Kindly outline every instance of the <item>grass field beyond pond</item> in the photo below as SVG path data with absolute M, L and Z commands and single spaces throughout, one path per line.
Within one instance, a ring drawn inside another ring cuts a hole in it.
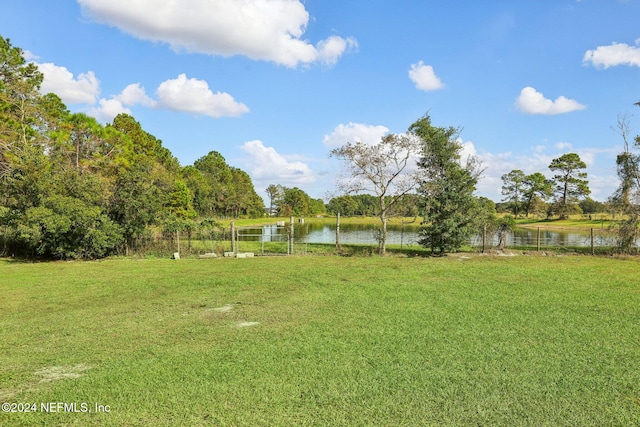
M 188 425 L 253 426 L 320 425 L 342 426 L 379 425 L 629 426 L 640 424 L 640 299 L 639 260 L 584 257 L 464 257 L 427 258 L 291 257 L 240 259 L 23 263 L 0 260 L 0 402 L 14 403 L 15 410 L 36 403 L 36 413 L 0 412 L 0 425 L 90 425 L 165 426 Z M 44 413 L 50 402 L 67 404 L 52 407 L 58 412 Z

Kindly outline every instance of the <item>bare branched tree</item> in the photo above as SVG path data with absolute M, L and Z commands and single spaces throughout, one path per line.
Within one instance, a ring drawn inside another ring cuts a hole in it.
M 415 190 L 419 182 L 417 177 L 418 171 L 415 166 L 421 145 L 418 139 L 405 134 L 389 134 L 381 139 L 376 145 L 370 145 L 362 142 L 348 143 L 331 151 L 330 156 L 346 161 L 346 170 L 338 179 L 338 186 L 341 191 L 347 194 L 367 193 L 376 195 L 378 202 L 378 215 L 382 224 L 379 242 L 379 252 L 381 256 L 386 253 L 387 221 L 394 206 L 403 196 Z
M 622 252 L 630 252 L 635 245 L 639 234 L 638 227 L 640 223 L 640 155 L 631 151 L 629 143 L 630 127 L 628 114 L 619 114 L 617 118 L 617 126 L 611 128 L 622 137 L 624 145 L 624 151 L 618 155 L 616 159 L 617 173 L 620 180 L 620 184 L 618 188 L 610 198 L 612 205 L 623 213 L 623 219 L 617 224 L 618 246 Z M 636 137 L 635 145 L 638 147 L 638 138 Z

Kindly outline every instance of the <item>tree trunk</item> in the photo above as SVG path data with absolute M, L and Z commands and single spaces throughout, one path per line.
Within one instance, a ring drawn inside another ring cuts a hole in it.
M 379 255 L 381 256 L 385 256 L 386 254 L 386 250 L 387 228 L 387 218 L 384 212 L 381 216 L 382 226 L 379 243 Z
M 497 249 L 503 252 L 506 245 L 506 241 L 508 232 L 508 228 L 501 226 L 498 230 L 498 242 Z

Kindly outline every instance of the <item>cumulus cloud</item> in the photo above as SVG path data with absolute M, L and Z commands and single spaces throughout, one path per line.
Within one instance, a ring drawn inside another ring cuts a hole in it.
M 342 55 L 344 52 L 357 47 L 357 41 L 351 37 L 346 39 L 336 36 L 331 36 L 326 40 L 319 42 L 317 48 L 318 53 L 317 56 L 318 60 L 327 65 L 334 65 Z
M 103 98 L 98 101 L 98 105 L 89 109 L 88 114 L 103 122 L 111 122 L 119 113 L 132 114 L 131 110 L 127 106 L 143 105 L 151 107 L 155 106 L 156 102 L 147 96 L 145 89 L 138 82 L 127 86 L 120 94 L 111 96 L 108 100 Z
M 250 111 L 245 104 L 237 102 L 232 96 L 227 93 L 221 92 L 213 93 L 210 89 L 206 81 L 193 78 L 188 78 L 184 73 L 179 75 L 176 79 L 170 79 L 160 84 L 156 92 L 158 99 L 156 106 L 160 108 L 164 108 L 176 111 L 180 111 L 217 118 L 224 116 L 239 116 Z
M 148 96 L 144 88 L 138 83 L 130 84 L 118 94 L 105 98 L 98 99 L 100 92 L 100 83 L 93 72 L 81 73 L 76 77 L 65 67 L 56 65 L 52 63 L 37 64 L 44 77 L 40 92 L 45 93 L 51 92 L 58 95 L 65 104 L 86 104 L 86 113 L 101 121 L 106 122 L 110 121 L 117 115 L 121 113 L 131 114 L 130 107 L 137 105 L 162 109 L 187 112 L 216 118 L 227 116 L 235 117 L 250 111 L 246 105 L 237 101 L 227 93 L 221 92 L 213 93 L 206 81 L 188 77 L 184 74 L 180 74 L 176 79 L 170 79 L 160 84 L 157 90 L 157 101 Z
M 255 60 L 264 60 L 290 67 L 317 62 L 333 64 L 350 48 L 358 46 L 355 39 L 333 36 L 314 45 L 302 38 L 309 21 L 309 14 L 301 0 L 219 0 L 213 1 L 191 0 L 172 1 L 142 0 L 77 0 L 85 14 L 90 16 L 96 21 L 114 26 L 140 39 L 163 42 L 168 44 L 175 50 L 226 56 L 243 55 Z
M 570 150 L 574 147 L 573 146 L 571 143 L 567 142 L 558 142 L 553 146 L 558 150 Z
M 127 86 L 120 94 L 113 97 L 123 104 L 131 106 L 141 104 L 139 105 L 151 106 L 155 106 L 155 101 L 148 97 L 144 88 L 139 83 L 135 83 Z
M 421 60 L 418 64 L 411 64 L 411 68 L 408 73 L 410 78 L 415 84 L 417 89 L 425 91 L 431 91 L 439 89 L 444 86 L 440 79 L 436 75 L 432 66 L 424 64 Z
M 290 161 L 284 156 L 280 154 L 272 147 L 265 146 L 263 142 L 259 140 L 247 141 L 241 148 L 249 156 L 246 162 L 246 167 L 252 179 L 267 184 L 276 182 L 285 185 L 293 185 L 306 184 L 315 182 L 316 178 L 310 168 L 306 163 L 299 161 Z
M 561 114 L 579 110 L 583 110 L 587 107 L 572 99 L 567 98 L 563 96 L 558 97 L 555 101 L 545 98 L 543 94 L 539 92 L 533 87 L 524 87 L 516 101 L 517 108 L 524 113 L 529 114 L 539 114 L 550 115 Z
M 76 78 L 66 67 L 56 65 L 52 63 L 43 63 L 41 64 L 36 64 L 44 77 L 40 90 L 43 94 L 50 93 L 54 93 L 60 97 L 65 104 L 94 104 L 100 92 L 100 84 L 93 71 L 79 74 Z
M 334 148 L 339 147 L 349 142 L 362 142 L 366 144 L 373 145 L 379 142 L 383 136 L 390 131 L 387 127 L 378 125 L 378 126 L 349 122 L 347 125 L 341 124 L 336 127 L 333 132 L 324 136 L 323 141 L 324 145 L 329 148 Z
M 132 114 L 130 109 L 124 106 L 122 102 L 115 98 L 105 99 L 103 98 L 98 101 L 98 105 L 90 108 L 86 113 L 101 122 L 111 122 L 117 115 L 122 113 L 127 114 Z
M 464 141 L 459 137 L 458 142 L 462 148 L 460 151 L 460 160 L 462 164 L 466 164 L 469 158 L 477 157 L 477 151 L 473 142 L 471 141 Z
M 640 38 L 635 41 L 635 46 L 631 46 L 624 43 L 618 43 L 614 42 L 608 46 L 600 46 L 593 50 L 588 50 L 583 57 L 583 63 L 587 64 L 589 63 L 596 67 L 601 67 L 605 68 L 621 65 L 635 66 L 640 67 Z

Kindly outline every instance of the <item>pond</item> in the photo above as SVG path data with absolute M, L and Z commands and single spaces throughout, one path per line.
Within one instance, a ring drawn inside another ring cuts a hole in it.
M 547 246 L 587 247 L 591 246 L 591 235 L 589 230 L 582 231 L 546 230 L 540 229 L 540 246 Z M 295 237 L 296 243 L 321 243 L 330 244 L 335 243 L 336 235 L 336 224 L 308 224 L 296 224 Z M 340 224 L 340 242 L 344 244 L 367 244 L 374 245 L 378 243 L 379 227 L 370 225 Z M 388 226 L 387 243 L 395 245 L 417 245 L 420 238 L 419 233 L 420 227 L 416 225 L 394 225 Z M 538 229 L 519 228 L 508 235 L 507 246 L 536 246 L 538 239 Z M 594 246 L 615 246 L 616 242 L 615 237 L 605 229 L 595 229 L 594 234 Z M 470 244 L 482 246 L 481 235 L 472 237 Z M 497 237 L 493 237 L 492 245 L 497 245 Z

